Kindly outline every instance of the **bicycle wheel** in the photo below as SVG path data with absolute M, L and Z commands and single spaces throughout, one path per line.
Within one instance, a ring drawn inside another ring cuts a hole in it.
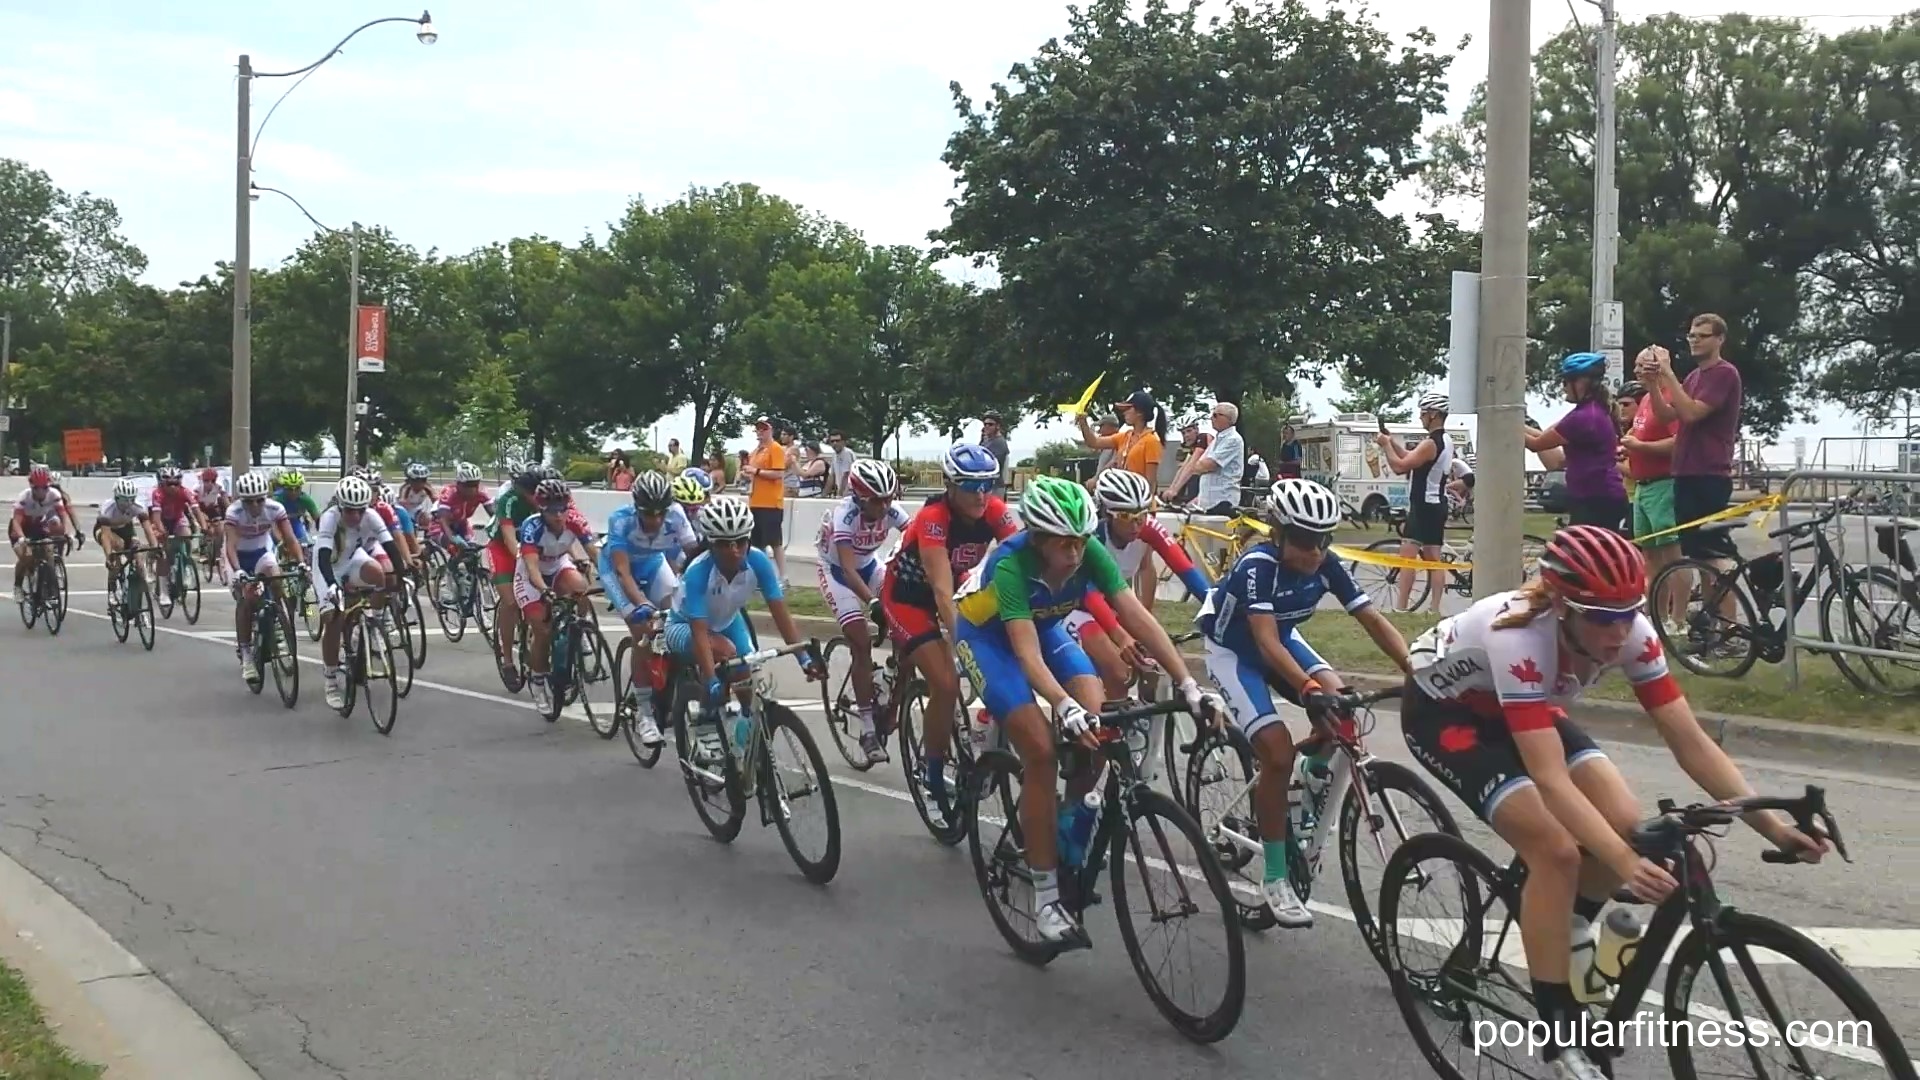
M 396 668 L 410 663 L 410 658 L 404 650 L 397 648 L 387 627 L 370 619 L 368 613 L 363 613 L 359 626 L 364 648 L 357 656 L 364 701 L 368 716 L 377 732 L 390 736 L 397 718 L 397 707 L 399 696 Z
M 390 601 L 390 605 L 385 609 L 386 623 L 390 640 L 394 644 L 397 656 L 404 659 L 404 663 L 396 662 L 396 689 L 398 696 L 405 698 L 410 694 L 413 673 L 412 654 L 413 631 L 406 621 L 396 614 L 397 601 Z
M 63 626 L 66 610 L 66 596 L 60 585 L 58 564 L 42 561 L 38 569 L 39 586 L 43 599 L 42 625 L 51 636 L 57 636 Z
M 176 572 L 181 580 L 181 596 L 180 605 L 189 625 L 196 625 L 201 612 L 201 582 L 198 567 L 188 551 L 184 547 L 176 556 Z
M 966 835 L 967 817 L 956 796 L 962 791 L 964 779 L 972 767 L 972 746 L 957 725 L 949 736 L 950 749 L 942 768 L 945 794 L 937 796 L 927 788 L 923 737 L 928 697 L 923 681 L 916 679 L 908 686 L 896 689 L 895 694 L 906 694 L 900 705 L 898 743 L 906 785 L 917 812 L 931 836 L 943 846 L 956 846 Z
M 1018 958 L 1036 966 L 1046 966 L 1064 947 L 1041 937 L 1034 920 L 1033 872 L 1025 862 L 1024 840 L 1016 813 L 1007 812 L 1018 803 L 1015 794 L 1023 772 L 1016 756 L 1010 751 L 994 750 L 979 756 L 969 782 L 973 786 L 965 803 L 969 852 L 979 886 L 993 924 Z M 992 805 L 994 791 L 999 791 L 1002 814 L 995 819 L 982 809 Z
M 763 698 L 760 703 L 766 739 L 760 765 L 762 772 L 758 793 L 790 856 L 808 881 L 821 886 L 831 881 L 837 873 L 841 855 L 841 828 L 834 791 L 821 753 L 810 731 L 792 710 Z
M 262 649 L 267 656 L 256 655 L 256 665 L 266 664 L 271 666 L 276 688 L 284 707 L 291 709 L 297 704 L 299 688 L 299 667 L 296 643 L 297 639 L 291 616 L 283 603 L 262 603 L 254 618 L 267 620 L 266 633 L 261 639 Z
M 701 697 L 701 688 L 683 679 L 675 688 L 673 714 L 675 741 L 683 776 L 697 815 L 713 837 L 723 843 L 731 843 L 737 836 L 745 820 L 745 800 L 737 771 L 720 740 L 719 723 L 698 725 L 713 734 L 713 744 L 720 746 L 718 760 L 696 760 L 697 741 L 694 721 L 688 715 L 690 704 Z
M 1258 932 L 1274 927 L 1276 920 L 1266 904 L 1262 884 L 1264 869 L 1263 851 L 1251 800 L 1251 786 L 1257 775 L 1251 746 L 1238 730 L 1230 726 L 1209 734 L 1188 758 L 1182 787 L 1184 807 L 1200 828 L 1228 880 L 1239 922 L 1248 930 Z
M 297 583 L 297 589 L 292 598 L 292 602 L 297 605 L 310 641 L 320 641 L 323 629 L 318 601 L 317 587 L 311 574 L 303 564 Z
M 627 702 L 627 691 L 617 684 L 623 712 L 622 729 L 628 747 L 637 762 L 645 768 L 651 768 L 660 758 L 664 743 L 647 747 L 640 739 L 637 704 Z M 656 725 L 664 732 L 671 724 L 673 689 L 676 684 L 670 682 L 667 687 L 648 694 L 646 707 L 650 709 Z M 616 669 L 624 680 L 627 676 L 628 660 L 625 653 L 633 647 L 629 639 L 622 642 L 621 651 L 616 657 Z
M 1403 570 L 1393 567 L 1352 559 L 1347 566 L 1358 587 L 1369 595 L 1381 610 L 1398 610 L 1398 585 L 1402 574 L 1412 574 L 1410 592 L 1404 610 L 1416 611 L 1425 603 L 1431 590 L 1431 578 L 1429 573 Z M 1399 558 L 1403 541 L 1390 537 L 1374 541 L 1362 549 L 1369 553 Z
M 609 724 L 615 715 L 615 704 L 603 703 L 597 713 L 592 700 L 592 692 L 598 685 L 614 682 L 614 662 L 612 651 L 597 624 L 590 617 L 579 621 L 578 653 L 573 666 L 573 679 L 577 692 L 577 702 L 586 714 L 590 725 L 598 732 L 605 717 Z M 609 729 L 601 737 L 610 739 L 613 733 Z
M 70 606 L 69 578 L 67 568 L 63 557 L 54 563 L 54 567 L 58 580 L 63 610 Z
M 134 608 L 130 617 L 144 650 L 151 651 L 154 646 L 156 635 L 154 613 L 149 594 L 140 580 L 136 579 L 135 587 L 130 591 Z
M 1365 775 L 1349 786 L 1338 810 L 1339 860 L 1348 903 L 1358 930 L 1377 961 L 1384 967 L 1388 962 L 1383 937 L 1372 915 L 1386 861 L 1411 836 L 1434 831 L 1459 836 L 1459 828 L 1443 800 L 1423 778 L 1399 763 L 1373 758 L 1360 767 Z M 1361 868 L 1361 856 L 1370 852 L 1378 860 L 1370 872 Z M 1360 783 L 1364 782 L 1368 799 L 1363 808 Z M 1411 812 L 1418 811 L 1425 821 L 1416 821 Z
M 470 612 L 475 624 L 491 649 L 498 651 L 497 626 L 495 615 L 499 601 L 498 591 L 490 576 L 484 570 L 477 573 L 471 581 Z
M 468 605 L 472 602 L 473 586 L 470 566 L 463 560 L 445 566 L 433 580 L 431 590 L 437 618 L 449 643 L 458 643 L 464 636 L 467 619 Z
M 861 773 L 870 770 L 874 764 L 859 745 L 857 702 L 852 678 L 853 661 L 851 648 L 843 637 L 836 636 L 824 644 L 822 655 L 828 676 L 819 683 L 823 706 L 831 738 L 848 766 Z
M 1670 963 L 1666 985 L 1666 1017 L 1677 1024 L 1690 1023 L 1695 997 L 1703 988 L 1717 991 L 1722 1001 L 1698 1007 L 1701 1015 L 1728 1016 L 1752 1035 L 1744 1046 L 1703 1044 L 1696 1047 L 1691 1039 L 1676 1039 L 1668 1045 L 1668 1059 L 1676 1080 L 1695 1080 L 1699 1076 L 1745 1075 L 1759 1064 L 1753 1058 L 1770 1049 L 1782 1059 L 1769 1073 L 1778 1076 L 1833 1076 L 1827 1064 L 1846 1059 L 1882 1065 L 1885 1074 L 1903 1080 L 1913 1080 L 1916 1070 L 1898 1034 L 1870 994 L 1836 957 L 1795 929 L 1765 917 L 1728 909 L 1716 921 L 1714 934 L 1687 934 Z M 1795 974 L 1805 974 L 1839 1000 L 1842 1016 L 1825 1006 L 1817 1017 L 1792 1021 L 1781 1014 L 1780 984 Z M 1753 998 L 1759 1007 L 1728 1000 L 1734 970 L 1754 984 Z M 1760 986 L 1763 969 L 1754 954 L 1767 953 L 1768 986 Z M 1786 1037 L 1794 1022 L 1805 1026 L 1795 1046 Z M 1820 1046 L 1822 1027 L 1833 1041 Z M 1858 1038 L 1861 1025 L 1871 1036 Z M 1711 1059 L 1696 1066 L 1696 1057 Z
M 594 731 L 603 739 L 611 739 L 631 721 L 629 716 L 633 708 L 628 696 L 632 688 L 630 655 L 633 648 L 631 636 L 624 636 L 614 650 L 612 672 L 614 699 L 612 708 L 607 713 L 596 714 L 589 710 L 589 721 Z
M 1236 904 L 1225 875 L 1198 826 L 1170 797 L 1148 789 L 1135 791 L 1122 800 L 1127 816 L 1125 827 L 1114 829 L 1109 867 L 1116 919 L 1129 957 L 1151 1001 L 1178 1032 L 1197 1043 L 1212 1043 L 1231 1033 L 1245 1009 L 1245 948 L 1237 924 Z M 1198 980 L 1224 974 L 1217 993 L 1183 989 L 1170 984 L 1184 966 Z M 1150 958 L 1142 934 L 1187 937 L 1182 945 L 1168 943 L 1163 955 Z M 1137 875 L 1138 893 L 1127 881 L 1130 866 Z
M 410 578 L 403 579 L 402 608 L 402 623 L 405 627 L 410 641 L 411 669 L 424 667 L 427 657 L 427 626 L 424 620 L 424 613 L 419 594 L 419 584 Z M 407 683 L 411 689 L 411 672 Z
M 1837 644 L 1850 644 L 1912 654 L 1911 662 L 1833 651 L 1828 654 L 1843 675 L 1864 693 L 1908 698 L 1920 693 L 1920 614 L 1908 600 L 1910 591 L 1903 588 L 1898 575 L 1885 565 L 1850 570 L 1843 590 L 1838 582 L 1828 584 L 1820 600 L 1821 637 Z
M 110 571 L 107 579 L 108 613 L 111 628 L 118 642 L 123 643 L 127 642 L 131 626 L 130 614 L 123 604 L 125 589 L 123 577 L 125 572 L 117 573 Z
M 1161 762 L 1168 792 L 1177 798 L 1184 799 L 1184 780 L 1188 756 L 1180 748 L 1193 742 L 1199 733 L 1192 716 L 1183 711 L 1166 715 L 1161 721 Z M 1162 678 L 1159 682 L 1159 695 L 1169 694 L 1173 690 L 1170 679 Z
M 1669 610 L 1662 600 L 1678 588 L 1687 587 L 1685 611 L 1681 627 L 1670 627 L 1664 617 L 1655 618 L 1656 631 L 1669 656 L 1694 673 L 1710 677 L 1737 678 L 1747 673 L 1759 658 L 1760 648 L 1757 636 L 1760 623 L 1753 604 L 1735 574 L 1722 572 L 1706 562 L 1684 557 L 1664 567 L 1654 578 L 1649 592 L 1655 599 L 1654 612 Z
M 30 578 L 18 584 L 16 590 L 20 597 L 18 605 L 21 619 L 24 625 L 31 630 L 36 624 L 39 617 L 39 607 L 35 581 Z
M 175 572 L 170 563 L 167 572 L 163 574 L 158 572 L 158 558 L 156 554 L 155 572 L 149 575 L 149 584 L 155 607 L 162 619 L 170 619 L 176 607 L 175 586 Z

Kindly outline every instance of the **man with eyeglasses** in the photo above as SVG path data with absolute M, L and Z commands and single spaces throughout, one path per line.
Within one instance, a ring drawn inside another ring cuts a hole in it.
M 1732 496 L 1732 463 L 1738 443 L 1744 384 L 1737 368 L 1723 357 L 1728 325 L 1718 314 L 1704 313 L 1693 318 L 1686 338 L 1695 367 L 1682 381 L 1674 375 L 1670 353 L 1659 345 L 1648 346 L 1636 359 L 1636 374 L 1655 391 L 1648 396 L 1654 414 L 1662 423 L 1679 423 L 1672 448 L 1673 506 L 1675 522 L 1684 524 L 1726 509 Z M 1727 531 L 1702 531 L 1696 528 L 1681 533 L 1681 550 L 1685 556 L 1707 559 L 1726 558 L 1732 554 L 1732 537 Z
M 1194 501 L 1203 513 L 1228 517 L 1235 515 L 1240 499 L 1240 483 L 1245 471 L 1245 442 L 1237 429 L 1238 409 L 1235 404 L 1223 401 L 1213 403 L 1209 421 L 1214 433 L 1205 450 L 1188 458 L 1172 481 L 1162 492 L 1163 501 L 1171 502 L 1190 479 L 1198 477 L 1198 492 Z

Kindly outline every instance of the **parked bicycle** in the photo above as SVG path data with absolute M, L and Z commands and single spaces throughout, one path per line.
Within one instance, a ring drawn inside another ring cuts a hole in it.
M 1386 610 L 1391 610 L 1398 601 L 1399 576 L 1404 573 L 1414 575 L 1406 607 L 1407 611 L 1418 611 L 1431 596 L 1432 583 L 1430 570 L 1410 570 L 1350 559 L 1346 565 L 1356 584 Z M 1473 595 L 1473 544 L 1442 543 L 1438 561 L 1456 565 L 1443 571 L 1442 590 L 1470 599 Z M 1532 578 L 1547 541 L 1535 535 L 1524 534 L 1521 548 L 1523 580 Z M 1363 551 L 1396 558 L 1400 556 L 1402 539 L 1389 537 L 1368 544 Z

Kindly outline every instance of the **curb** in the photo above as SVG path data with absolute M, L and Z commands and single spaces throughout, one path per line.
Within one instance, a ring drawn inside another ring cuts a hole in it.
M 1732 756 L 1838 768 L 1879 775 L 1920 776 L 1920 736 L 1891 732 L 1864 733 L 1855 730 L 1761 717 L 1700 711 L 1696 714 L 1710 737 Z M 1584 700 L 1568 708 L 1569 715 L 1594 735 L 1644 745 L 1665 745 L 1652 721 L 1638 705 Z M 1400 684 L 1400 677 L 1370 672 L 1342 672 L 1347 682 L 1366 690 Z M 804 628 L 837 631 L 837 623 L 826 617 L 795 615 L 795 622 Z M 762 611 L 751 614 L 759 629 L 772 630 L 771 619 Z M 1188 661 L 1199 663 L 1201 655 L 1187 652 Z
M 58 1040 L 78 1058 L 103 1066 L 108 1080 L 167 1080 L 181 1076 L 201 1080 L 260 1080 L 257 1074 L 221 1036 L 153 971 L 114 940 L 92 918 L 15 860 L 0 852 L 0 956 L 21 972 Z

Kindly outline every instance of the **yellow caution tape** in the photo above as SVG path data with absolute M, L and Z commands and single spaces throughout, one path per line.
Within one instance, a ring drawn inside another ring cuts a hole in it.
M 1466 562 L 1450 562 L 1428 561 L 1343 545 L 1332 545 L 1330 549 L 1336 556 L 1349 561 L 1406 570 L 1471 570 L 1473 564 Z
M 1685 523 L 1636 538 L 1635 543 L 1643 545 L 1652 540 L 1718 521 L 1741 517 L 1758 512 L 1764 513 L 1752 526 L 1764 533 L 1773 514 L 1784 501 L 1781 495 L 1767 495 Z

